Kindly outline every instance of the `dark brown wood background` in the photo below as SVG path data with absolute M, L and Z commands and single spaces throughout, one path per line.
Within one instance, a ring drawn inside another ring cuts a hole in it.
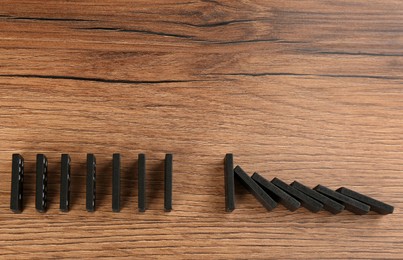
M 158 0 L 154 1 L 7 1 L 0 2 L 0 258 L 113 257 L 221 259 L 236 258 L 276 258 L 347 258 L 403 258 L 403 223 L 401 209 L 403 203 L 403 0 L 312 1 L 306 0 L 276 1 L 259 0 L 223 1 Z M 396 213 L 386 216 L 373 215 L 357 216 L 347 212 L 335 216 L 325 212 L 314 214 L 304 209 L 291 213 L 281 206 L 269 213 L 238 184 L 237 189 L 237 209 L 229 214 L 224 212 L 223 156 L 228 152 L 234 152 L 236 162 L 251 174 L 256 170 L 269 179 L 276 176 L 288 182 L 298 180 L 312 186 L 319 183 L 334 188 L 347 186 L 394 205 Z M 25 209 L 22 214 L 12 214 L 9 208 L 12 153 L 21 153 L 26 159 Z M 50 196 L 49 211 L 44 214 L 36 213 L 34 206 L 34 174 L 36 153 L 46 153 L 50 163 L 49 190 Z M 85 159 L 88 152 L 96 153 L 98 164 L 98 210 L 94 213 L 85 212 Z M 72 210 L 68 213 L 59 213 L 60 153 L 69 153 L 72 158 Z M 111 158 L 115 151 L 123 155 L 122 196 L 123 204 L 122 213 L 111 213 Z M 137 213 L 136 162 L 139 151 L 147 153 L 149 211 Z M 162 165 L 165 152 L 174 153 L 174 210 L 168 214 L 163 211 Z

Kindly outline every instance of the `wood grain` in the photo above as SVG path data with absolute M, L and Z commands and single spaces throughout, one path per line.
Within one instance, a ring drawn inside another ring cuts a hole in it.
M 215 1 L 161 0 L 151 1 L 16 1 L 4 0 L 0 8 L 0 258 L 88 258 L 95 257 L 225 259 L 235 258 L 274 259 L 335 259 L 401 259 L 403 255 L 403 174 L 403 2 L 398 0 L 313 1 L 309 0 L 271 1 L 261 0 Z M 236 162 L 250 173 L 257 171 L 267 178 L 278 177 L 288 182 L 298 180 L 310 186 L 320 183 L 335 188 L 346 186 L 394 205 L 396 213 L 386 216 L 373 215 L 358 216 L 345 212 L 335 216 L 325 212 L 313 214 L 304 209 L 291 213 L 281 206 L 269 213 L 237 183 L 237 209 L 229 214 L 224 211 L 223 159 L 226 152 L 234 152 Z M 22 153 L 26 160 L 25 209 L 22 214 L 12 214 L 9 208 L 12 153 Z M 44 214 L 37 213 L 34 207 L 35 153 L 45 153 L 49 160 L 49 211 Z M 98 165 L 98 210 L 92 214 L 85 211 L 85 153 L 96 153 Z M 70 153 L 72 160 L 72 210 L 68 213 L 59 212 L 60 153 Z M 122 213 L 111 213 L 111 162 L 114 151 L 122 153 Z M 148 210 L 144 213 L 137 212 L 136 161 L 139 152 L 147 153 L 148 184 L 147 188 Z M 163 212 L 163 158 L 167 152 L 174 154 L 173 212 Z

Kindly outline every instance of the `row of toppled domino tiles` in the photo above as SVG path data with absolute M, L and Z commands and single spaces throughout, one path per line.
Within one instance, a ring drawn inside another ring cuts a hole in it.
M 344 187 L 339 188 L 335 191 L 321 185 L 318 185 L 312 189 L 296 181 L 289 185 L 277 178 L 270 181 L 261 176 L 256 171 L 251 177 L 239 166 L 233 167 L 233 154 L 226 154 L 224 161 L 225 191 L 225 203 L 226 211 L 230 212 L 235 209 L 235 193 L 234 178 L 237 178 L 256 198 L 267 210 L 273 210 L 279 202 L 292 212 L 302 206 L 315 213 L 323 209 L 335 214 L 339 213 L 345 209 L 359 215 L 367 214 L 370 210 L 381 214 L 392 214 L 395 207 Z
M 24 158 L 19 154 L 12 154 L 12 169 L 11 188 L 10 209 L 16 213 L 21 213 L 23 209 L 23 194 L 24 172 Z M 43 154 L 37 154 L 36 161 L 36 194 L 35 206 L 38 212 L 46 212 L 47 206 L 48 158 Z M 71 159 L 68 154 L 61 154 L 60 197 L 60 210 L 64 212 L 68 212 L 70 207 Z M 96 158 L 94 154 L 87 154 L 86 198 L 86 207 L 87 211 L 92 212 L 96 210 Z M 120 197 L 120 170 L 121 154 L 115 153 L 112 160 L 112 211 L 119 212 L 121 208 Z M 138 154 L 138 208 L 140 212 L 144 212 L 147 208 L 146 199 L 146 158 L 145 154 Z M 172 211 L 172 186 L 173 158 L 173 154 L 166 154 L 164 168 L 164 207 L 165 211 Z

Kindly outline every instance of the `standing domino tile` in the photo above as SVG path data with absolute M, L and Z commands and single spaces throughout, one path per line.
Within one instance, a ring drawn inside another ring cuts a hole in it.
M 313 189 L 339 202 L 344 205 L 346 210 L 350 211 L 358 215 L 362 215 L 368 213 L 370 209 L 370 207 L 366 204 L 360 202 L 356 200 L 337 192 L 330 189 L 326 187 L 321 185 L 318 185 Z
M 36 163 L 36 208 L 38 212 L 45 212 L 47 208 L 47 194 L 48 172 L 48 161 L 45 155 L 43 154 L 37 154 Z
M 225 210 L 228 212 L 232 212 L 235 208 L 235 192 L 234 179 L 233 154 L 226 154 L 224 160 L 224 171 L 225 191 Z
M 371 210 L 380 214 L 384 214 L 384 215 L 393 213 L 394 209 L 394 207 L 390 205 L 377 200 L 357 192 L 344 187 L 342 187 L 336 190 L 336 191 L 342 194 L 347 196 L 364 203 L 370 206 L 370 210 Z
M 61 170 L 60 191 L 60 210 L 63 212 L 67 212 L 69 211 L 70 203 L 70 190 L 71 168 L 71 159 L 69 155 L 67 154 L 62 154 L 61 157 Z
M 12 157 L 12 173 L 11 186 L 11 190 L 10 209 L 15 213 L 21 213 L 23 208 L 23 192 L 24 170 L 24 158 L 19 154 L 13 154 Z
M 120 210 L 120 171 L 121 157 L 119 153 L 114 153 L 113 156 L 112 169 L 113 167 L 112 178 L 112 208 L 113 212 L 119 212 Z
M 146 158 L 145 154 L 139 154 L 138 157 L 138 208 L 139 212 L 145 212 L 147 206 L 146 203 Z
M 95 211 L 96 205 L 96 158 L 94 154 L 87 154 L 87 169 L 86 190 L 86 208 L 88 212 L 92 212 Z
M 164 209 L 167 213 L 168 212 L 172 210 L 172 182 L 173 176 L 172 178 L 173 172 L 173 155 L 171 154 L 166 154 L 165 158 L 164 177 Z

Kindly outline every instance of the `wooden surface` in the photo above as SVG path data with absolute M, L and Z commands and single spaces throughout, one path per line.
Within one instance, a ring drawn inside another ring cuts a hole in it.
M 398 0 L 350 1 L 270 1 L 264 0 L 218 1 L 159 0 L 155 1 L 4 1 L 0 5 L 0 258 L 118 257 L 211 259 L 216 258 L 332 259 L 403 258 L 403 96 L 403 2 Z M 347 186 L 394 205 L 396 213 L 386 216 L 370 215 L 358 216 L 345 212 L 335 216 L 325 212 L 314 214 L 302 208 L 291 214 L 282 205 L 269 213 L 237 183 L 237 209 L 229 214 L 224 212 L 223 158 L 226 152 L 234 152 L 235 160 L 250 174 L 257 171 L 267 178 L 278 177 L 288 182 L 296 179 L 310 186 L 320 183 L 333 188 Z M 9 208 L 12 153 L 22 153 L 26 160 L 25 209 L 22 214 L 12 214 Z M 37 213 L 34 207 L 35 153 L 45 153 L 49 159 L 49 211 L 44 214 Z M 85 212 L 85 153 L 96 152 L 98 164 L 98 207 L 95 213 Z M 59 212 L 60 153 L 69 153 L 72 158 L 72 210 L 68 213 Z M 139 151 L 147 154 L 149 210 L 142 214 L 137 211 L 136 162 Z M 123 208 L 121 213 L 111 213 L 111 161 L 114 151 L 122 154 L 122 192 Z M 163 159 L 166 152 L 174 153 L 173 212 L 163 212 Z

